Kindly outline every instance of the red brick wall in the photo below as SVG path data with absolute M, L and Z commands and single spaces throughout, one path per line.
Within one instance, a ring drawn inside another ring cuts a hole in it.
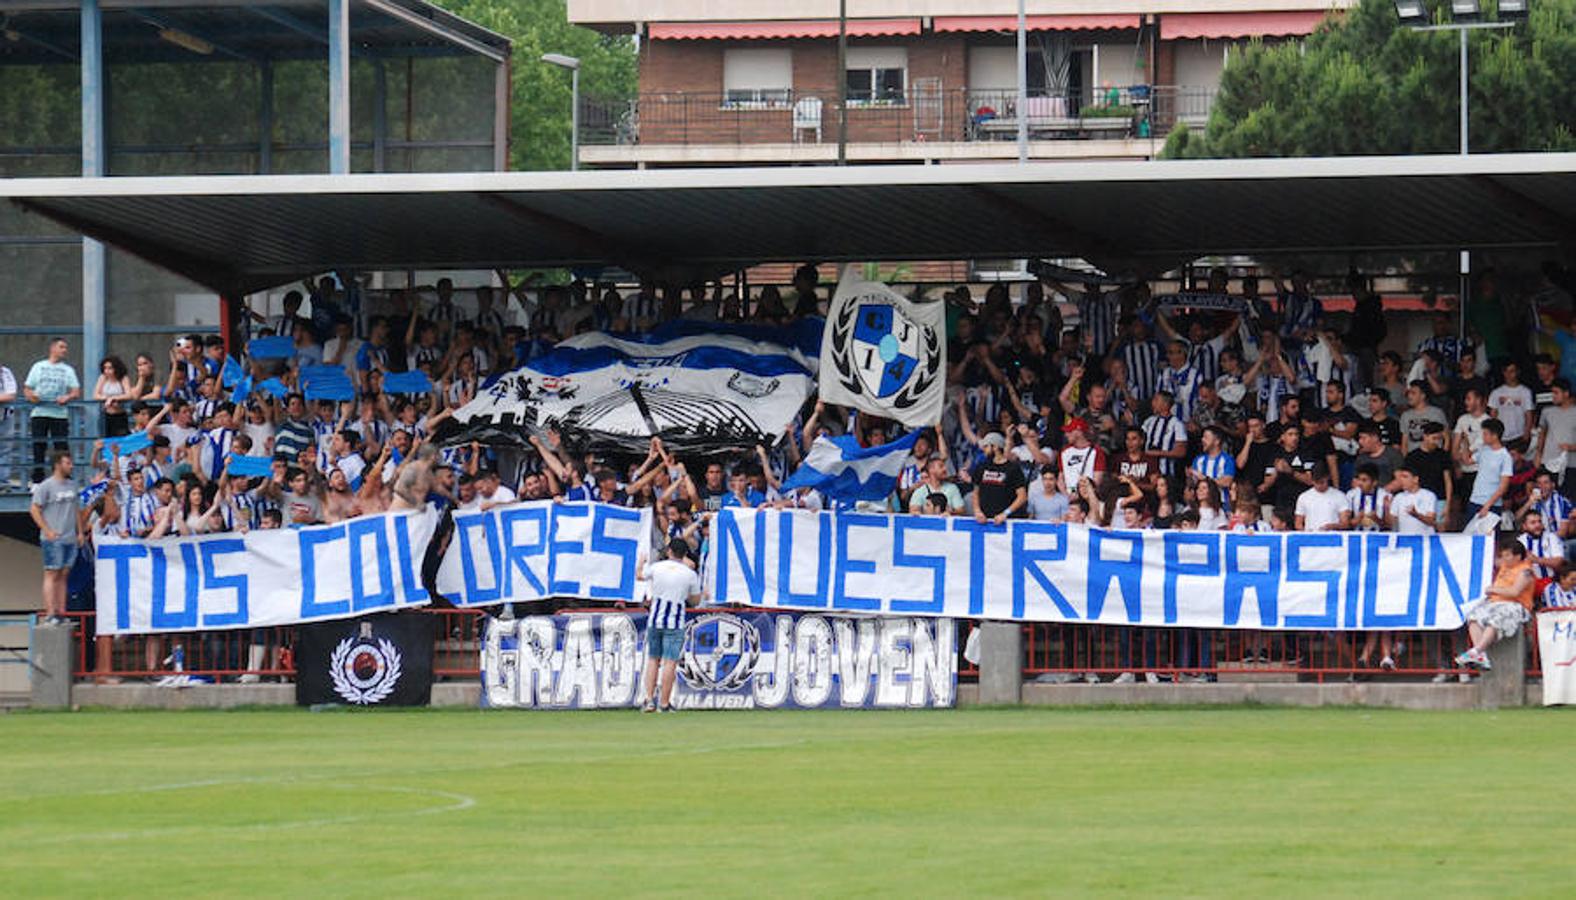
M 731 47 L 793 47 L 793 88 L 801 94 L 817 94 L 827 101 L 823 114 L 822 142 L 836 141 L 837 119 L 834 105 L 842 80 L 837 69 L 837 48 L 835 39 L 790 41 L 650 41 L 643 47 L 640 71 L 640 134 L 642 143 L 716 144 L 737 143 L 787 143 L 793 139 L 789 109 L 721 109 L 724 51 Z M 961 35 L 929 35 L 905 39 L 871 39 L 851 45 L 888 46 L 899 42 L 908 47 L 909 80 L 911 87 L 917 79 L 939 77 L 945 104 L 941 119 L 944 130 L 933 139 L 962 140 L 967 116 L 961 94 L 966 78 L 966 48 Z M 914 113 L 911 107 L 875 107 L 849 109 L 849 140 L 853 142 L 899 142 L 916 140 Z

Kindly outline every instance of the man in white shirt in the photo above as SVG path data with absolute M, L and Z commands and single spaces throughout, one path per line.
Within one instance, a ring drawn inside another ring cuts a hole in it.
M 1461 487 L 1469 486 L 1478 468 L 1475 458 L 1483 443 L 1482 431 L 1484 422 L 1491 418 L 1486 411 L 1483 396 L 1474 388 L 1467 391 L 1463 398 L 1464 412 L 1459 416 L 1453 429 L 1450 450 L 1467 484 L 1463 485 L 1458 481 L 1457 495 L 1463 494 Z
M 476 482 L 477 490 L 477 499 L 482 510 L 486 510 L 516 502 L 517 497 L 514 491 L 510 488 L 501 484 L 499 474 L 496 469 L 489 468 L 479 474 Z
M 1532 428 L 1534 412 L 1534 398 L 1530 389 L 1519 381 L 1519 368 L 1514 361 L 1505 363 L 1502 369 L 1503 383 L 1491 391 L 1487 399 L 1487 407 L 1490 413 L 1505 426 L 1504 440 L 1509 443 L 1528 435 Z
M 1088 477 L 1098 488 L 1106 468 L 1105 451 L 1091 443 L 1088 426 L 1084 419 L 1075 416 L 1065 420 L 1063 431 L 1069 444 L 1060 451 L 1060 466 L 1064 487 L 1069 494 L 1076 494 L 1081 478 Z
M 1332 487 L 1327 467 L 1317 466 L 1312 470 L 1313 486 L 1299 495 L 1295 505 L 1295 518 L 1296 530 L 1312 532 L 1341 530 L 1342 518 L 1346 508 L 1346 497 L 1339 490 Z
M 673 712 L 672 695 L 676 674 L 676 665 L 683 648 L 686 607 L 700 603 L 702 587 L 697 573 L 686 560 L 690 546 L 680 537 L 668 542 L 666 558 L 645 566 L 644 578 L 649 580 L 648 615 L 646 634 L 647 660 L 643 681 L 645 700 L 643 712 Z M 660 671 L 660 705 L 658 698 L 658 679 Z
M 1436 532 L 1438 522 L 1439 502 L 1437 497 L 1431 490 L 1421 487 L 1417 473 L 1403 465 L 1396 470 L 1395 478 L 1401 489 L 1391 498 L 1387 520 L 1390 527 L 1401 534 L 1432 534 Z

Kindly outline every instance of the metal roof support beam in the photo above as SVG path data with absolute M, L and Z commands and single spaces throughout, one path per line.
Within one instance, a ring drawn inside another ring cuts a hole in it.
M 79 55 L 71 50 L 12 26 L 11 31 L 15 32 L 23 42 L 30 43 L 73 62 L 78 62 L 80 59 Z
M 98 178 L 107 174 L 107 152 L 105 128 L 105 86 L 102 31 L 102 13 L 98 0 L 83 0 L 80 13 L 81 143 L 82 176 L 86 178 Z M 106 267 L 106 250 L 103 244 L 91 238 L 84 238 L 82 254 L 82 348 L 85 374 L 103 357 L 105 344 L 105 313 L 107 298 Z
M 258 6 L 248 6 L 244 9 L 258 16 L 325 45 L 329 44 L 329 37 L 326 31 L 311 25 L 288 13 L 268 7 Z
M 349 0 L 329 0 L 328 8 L 329 16 L 329 173 L 339 175 L 350 174 L 350 37 Z
M 494 98 L 495 105 L 493 137 L 494 167 L 495 171 L 506 171 L 508 167 L 509 145 L 509 129 L 511 114 L 511 60 L 505 59 L 496 66 Z
M 366 6 L 392 18 L 399 20 L 423 30 L 428 30 L 456 45 L 478 55 L 500 62 L 507 58 L 506 54 L 491 46 L 468 37 L 449 27 L 439 20 L 439 16 L 428 18 L 398 4 L 379 0 L 364 0 Z

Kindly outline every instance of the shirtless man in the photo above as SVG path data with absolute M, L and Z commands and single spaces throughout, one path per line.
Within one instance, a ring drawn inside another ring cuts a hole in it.
M 362 486 L 356 497 L 360 515 L 369 515 L 384 512 L 389 508 L 390 491 L 383 473 L 390 463 L 392 442 L 384 445 L 364 477 Z
M 342 470 L 336 467 L 330 470 L 327 483 L 328 489 L 323 500 L 323 519 L 330 523 L 342 521 L 360 515 L 360 510 L 356 495 L 351 492 L 349 482 Z
M 423 509 L 426 505 L 427 498 L 438 486 L 437 468 L 440 464 L 434 446 L 424 443 L 400 468 L 395 479 L 392 500 L 388 507 L 391 511 Z

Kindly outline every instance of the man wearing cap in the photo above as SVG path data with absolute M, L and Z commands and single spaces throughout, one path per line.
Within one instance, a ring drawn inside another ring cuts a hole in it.
M 1070 493 L 1075 493 L 1082 478 L 1089 477 L 1097 487 L 1102 479 L 1107 467 L 1105 452 L 1091 443 L 1088 424 L 1082 417 L 1074 416 L 1064 421 L 1063 430 L 1068 444 L 1061 450 L 1059 459 L 1064 488 Z
M 1022 468 L 1007 452 L 1005 439 L 1000 432 L 992 431 L 981 438 L 980 445 L 988 457 L 975 468 L 971 476 L 976 489 L 970 494 L 970 505 L 976 522 L 1000 524 L 1017 515 L 1027 504 L 1027 485 Z

